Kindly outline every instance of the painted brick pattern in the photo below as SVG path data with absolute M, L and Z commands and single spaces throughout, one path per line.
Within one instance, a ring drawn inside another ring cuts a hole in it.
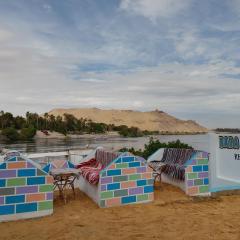
M 208 154 L 209 153 L 205 152 L 198 151 L 189 161 L 185 170 L 186 191 L 187 194 L 191 196 L 203 195 L 209 193 L 209 185 L 208 158 Z
M 146 162 L 133 156 L 124 156 L 117 159 L 105 169 L 100 173 L 100 207 L 107 207 L 123 205 L 128 204 L 146 202 L 153 201 L 154 197 L 153 178 L 152 168 L 147 167 Z
M 0 222 L 2 215 L 10 215 L 15 214 L 37 212 L 45 210 L 53 210 L 53 180 L 51 176 L 36 167 L 29 161 L 18 156 L 9 159 L 0 165 Z

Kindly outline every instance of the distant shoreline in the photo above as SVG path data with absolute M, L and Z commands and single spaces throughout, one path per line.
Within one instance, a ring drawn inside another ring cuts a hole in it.
M 109 138 L 124 137 L 117 132 L 109 132 L 102 134 L 69 134 L 65 136 L 65 135 L 55 132 L 50 132 L 49 130 L 49 135 L 46 135 L 41 132 L 42 131 L 37 131 L 37 132 L 34 138 L 35 140 L 40 139 L 82 139 L 105 138 Z M 197 135 L 206 134 L 206 132 L 197 132 L 199 133 L 193 132 L 194 133 L 186 132 L 166 132 L 168 133 L 162 132 L 162 133 L 151 135 L 146 135 L 142 137 L 146 137 L 164 135 Z M 128 138 L 127 136 L 126 138 Z

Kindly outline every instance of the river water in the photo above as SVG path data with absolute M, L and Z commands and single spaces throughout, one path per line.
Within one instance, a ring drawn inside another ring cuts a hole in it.
M 116 150 L 126 147 L 128 148 L 133 147 L 136 149 L 144 148 L 144 144 L 148 143 L 149 137 L 132 138 L 112 137 L 106 137 L 102 138 L 94 137 L 92 138 L 66 139 L 40 139 L 31 141 L 23 142 L 24 141 L 14 143 L 0 142 L 0 148 L 5 148 L 13 150 L 17 150 L 24 153 L 32 153 L 51 152 L 69 150 L 75 150 L 88 147 L 89 148 L 95 148 L 100 145 L 109 149 Z M 154 136 L 154 139 L 158 139 L 162 142 L 174 141 L 178 139 L 183 142 L 188 144 L 195 148 L 195 149 L 208 151 L 208 137 L 207 133 L 202 135 L 162 135 Z

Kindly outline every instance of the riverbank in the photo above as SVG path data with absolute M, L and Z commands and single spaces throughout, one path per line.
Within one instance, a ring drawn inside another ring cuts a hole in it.
M 36 219 L 13 222 L 1 223 L 0 226 L 1 238 L 7 240 L 16 240 L 20 239 L 29 240 L 41 238 L 43 240 L 51 239 L 60 240 L 70 239 L 73 240 L 110 240 L 115 239 L 120 240 L 125 239 L 140 240 L 157 239 L 166 240 L 171 239 L 188 240 L 192 239 L 199 240 L 207 239 L 214 240 L 234 240 L 239 239 L 240 233 L 240 224 L 239 220 L 240 206 L 240 195 L 221 196 L 214 198 L 194 199 L 186 196 L 182 191 L 175 187 L 170 185 L 164 184 L 161 188 L 157 187 L 155 191 L 155 200 L 153 203 L 132 205 L 103 209 L 99 208 L 94 202 L 78 190 L 75 200 L 69 194 L 69 202 L 65 205 L 55 194 L 54 208 L 54 212 L 52 216 Z
M 99 134 L 101 133 L 95 134 L 69 134 L 65 135 L 58 132 L 52 131 L 47 131 L 48 134 L 45 134 L 45 133 L 41 131 L 37 131 L 35 137 L 34 135 L 34 139 L 68 139 L 91 139 L 96 138 L 100 139 L 109 138 L 123 137 L 116 131 L 110 131 L 105 133 Z M 201 132 L 197 133 L 187 133 L 183 132 L 171 133 L 166 132 L 165 134 L 164 132 L 156 135 L 145 135 L 145 137 L 151 136 L 155 137 L 161 135 L 172 135 L 170 136 L 179 135 L 197 135 L 206 134 Z
M 118 132 L 107 132 L 103 134 L 69 134 L 65 135 L 54 131 L 47 131 L 46 130 L 47 134 L 41 131 L 37 131 L 35 137 L 34 135 L 34 139 L 70 139 L 85 139 L 102 138 L 118 137 L 120 136 Z

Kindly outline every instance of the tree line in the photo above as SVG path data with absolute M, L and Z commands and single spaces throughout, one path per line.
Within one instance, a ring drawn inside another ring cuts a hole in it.
M 142 131 L 136 127 L 129 127 L 125 125 L 117 126 L 113 124 L 98 123 L 93 121 L 90 119 L 82 118 L 78 119 L 74 116 L 66 113 L 62 116 L 55 116 L 51 114 L 46 113 L 42 115 L 36 113 L 26 112 L 25 117 L 19 116 L 14 117 L 12 113 L 8 112 L 0 111 L 0 124 L 1 134 L 8 138 L 9 140 L 28 139 L 32 139 L 36 133 L 37 130 L 48 131 L 55 131 L 61 133 L 65 135 L 69 134 L 100 133 L 105 133 L 109 131 L 117 131 L 121 135 L 127 137 L 138 137 L 146 135 L 158 134 L 160 132 L 154 131 L 153 132 L 147 131 Z
M 140 156 L 146 159 L 158 150 L 158 149 L 163 148 L 180 148 L 189 149 L 193 149 L 193 147 L 187 144 L 180 141 L 179 139 L 175 141 L 173 141 L 166 143 L 161 142 L 158 140 L 154 140 L 153 137 L 151 137 L 148 143 L 144 145 L 144 149 L 143 150 L 141 149 L 137 150 L 133 148 L 123 148 L 118 151 L 123 152 L 129 152 L 135 155 L 136 156 Z

